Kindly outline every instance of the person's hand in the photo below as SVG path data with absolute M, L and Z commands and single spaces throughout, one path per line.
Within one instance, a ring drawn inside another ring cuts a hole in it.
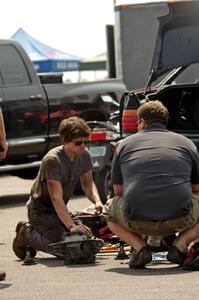
M 74 225 L 76 224 L 74 224 L 70 230 L 71 233 L 75 233 L 84 234 L 88 236 L 92 236 L 92 232 L 91 232 L 90 228 L 83 224 Z
M 8 150 L 8 143 L 6 142 L 0 142 L 0 157 L 1 159 L 5 158 Z
M 101 201 L 99 199 L 97 202 L 96 200 L 95 207 L 96 211 L 98 214 L 102 212 L 103 208 L 103 205 Z

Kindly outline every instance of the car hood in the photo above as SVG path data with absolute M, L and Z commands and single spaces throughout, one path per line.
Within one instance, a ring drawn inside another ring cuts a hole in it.
M 177 2 L 168 4 L 169 13 L 165 16 L 158 18 L 159 23 L 159 27 L 158 32 L 151 69 L 150 84 L 154 81 L 160 76 L 169 71 L 175 68 L 187 66 L 193 63 L 199 62 L 199 39 L 198 35 L 199 31 L 199 1 L 185 1 L 181 2 Z

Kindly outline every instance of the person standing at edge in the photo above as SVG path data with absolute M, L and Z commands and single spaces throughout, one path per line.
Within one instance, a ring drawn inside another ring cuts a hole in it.
M 6 156 L 8 148 L 8 145 L 6 139 L 6 135 L 4 121 L 3 114 L 1 108 L 0 109 L 0 159 L 4 159 Z M 4 271 L 0 271 L 0 281 L 4 280 L 6 276 L 6 272 Z
M 78 117 L 71 117 L 62 121 L 59 127 L 59 132 L 62 145 L 51 150 L 44 156 L 36 179 L 32 187 L 30 197 L 27 203 L 28 215 L 29 223 L 21 221 L 16 225 L 16 236 L 13 241 L 13 248 L 14 252 L 20 259 L 24 259 L 26 255 L 26 245 L 31 246 L 30 251 L 33 258 L 36 254 L 36 250 L 47 252 L 46 248 L 50 244 L 60 242 L 62 234 L 66 232 L 77 233 L 91 235 L 90 229 L 80 222 L 76 222 L 71 216 L 67 208 L 67 204 L 79 179 L 80 179 L 85 194 L 91 202 L 95 204 L 96 211 L 100 213 L 104 207 L 99 197 L 92 175 L 92 163 L 91 156 L 85 146 L 88 141 L 90 133 L 90 129 L 84 120 Z
M 159 101 L 150 101 L 140 106 L 137 112 L 138 118 L 138 133 L 130 136 L 122 140 L 117 147 L 114 157 L 112 167 L 112 180 L 114 187 L 115 197 L 109 200 L 104 207 L 103 214 L 109 226 L 111 231 L 135 249 L 129 262 L 129 268 L 144 268 L 146 264 L 150 263 L 152 259 L 152 249 L 148 246 L 146 241 L 142 239 L 142 235 L 161 236 L 165 236 L 179 232 L 179 234 L 168 251 L 167 258 L 170 262 L 177 264 L 182 265 L 185 259 L 187 252 L 187 245 L 199 236 L 199 159 L 196 146 L 187 138 L 182 135 L 169 131 L 166 127 L 168 122 L 169 114 L 167 108 Z

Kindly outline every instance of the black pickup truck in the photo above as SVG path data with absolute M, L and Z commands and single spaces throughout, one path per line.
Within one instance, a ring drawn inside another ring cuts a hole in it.
M 63 83 L 59 76 L 44 75 L 38 76 L 26 52 L 16 41 L 6 40 L 0 40 L 0 105 L 3 112 L 7 137 L 9 147 L 7 159 L 0 161 L 0 173 L 11 172 L 24 178 L 33 178 L 42 158 L 47 151 L 53 147 L 59 145 L 58 127 L 62 119 L 72 116 L 79 116 L 88 121 L 96 120 L 101 121 L 106 121 L 110 119 L 112 114 L 118 110 L 118 101 L 125 89 L 124 85 L 121 80 L 113 79 L 98 82 L 72 83 Z

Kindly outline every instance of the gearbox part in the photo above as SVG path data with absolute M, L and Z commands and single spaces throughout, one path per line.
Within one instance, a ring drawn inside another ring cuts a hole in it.
M 62 236 L 62 241 L 57 243 L 49 244 L 47 248 L 48 253 L 53 254 L 51 255 L 59 256 L 63 257 L 66 265 L 77 264 L 81 264 L 94 263 L 95 261 L 96 255 L 104 244 L 103 240 L 98 239 L 93 237 L 89 237 L 85 235 L 73 234 L 72 234 L 67 233 Z

